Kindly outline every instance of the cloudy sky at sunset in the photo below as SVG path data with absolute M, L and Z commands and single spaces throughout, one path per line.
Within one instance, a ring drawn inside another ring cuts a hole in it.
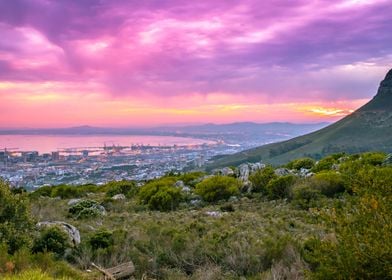
M 269 0 L 211 0 L 207 1 L 161 0 L 0 0 L 0 127 L 61 127 L 81 125 L 108 126 L 147 126 L 165 124 L 248 121 L 264 122 L 277 121 L 306 122 L 335 121 L 366 102 L 375 94 L 379 83 L 392 64 L 392 2 L 388 0 Z

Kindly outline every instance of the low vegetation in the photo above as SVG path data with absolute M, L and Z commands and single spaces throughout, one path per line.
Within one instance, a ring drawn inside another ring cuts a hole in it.
M 136 279 L 240 279 L 311 279 L 392 279 L 392 167 L 384 153 L 368 153 L 349 156 L 341 153 L 329 156 L 316 162 L 303 157 L 284 166 L 289 174 L 282 174 L 272 167 L 265 167 L 250 173 L 249 182 L 242 182 L 234 176 L 208 175 L 200 172 L 181 174 L 172 174 L 147 182 L 140 186 L 134 182 L 112 182 L 102 186 L 93 185 L 44 187 L 30 194 L 19 190 L 11 190 L 6 183 L 0 182 L 0 279 L 98 279 L 99 272 L 87 272 L 93 262 L 103 267 L 110 267 L 132 260 L 136 268 Z M 34 225 L 39 221 L 64 221 L 80 229 L 81 244 L 73 244 L 62 228 L 56 226 L 39 229 Z

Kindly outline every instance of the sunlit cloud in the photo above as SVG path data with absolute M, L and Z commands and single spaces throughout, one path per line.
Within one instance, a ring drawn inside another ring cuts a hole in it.
M 245 0 L 240 2 L 222 1 L 118 1 L 75 1 L 71 4 L 67 1 L 38 1 L 17 0 L 0 2 L 0 126 L 58 126 L 87 124 L 125 126 L 180 122 L 287 121 L 302 122 L 333 121 L 342 117 L 363 104 L 373 96 L 382 77 L 392 64 L 392 44 L 392 33 L 386 32 L 392 24 L 392 5 L 383 0 L 284 1 L 267 1 Z

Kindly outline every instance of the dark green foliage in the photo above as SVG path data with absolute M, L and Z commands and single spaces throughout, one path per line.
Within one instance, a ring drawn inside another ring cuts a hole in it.
M 234 204 L 228 203 L 225 204 L 220 207 L 220 210 L 223 212 L 234 212 L 235 210 L 234 206 L 232 205 Z
M 331 170 L 333 166 L 333 165 L 337 163 L 337 160 L 333 157 L 331 155 L 320 160 L 316 163 L 312 169 L 313 172 L 317 172 Z
M 287 168 L 292 169 L 300 170 L 301 168 L 310 169 L 315 165 L 315 161 L 313 159 L 309 158 L 301 158 L 290 162 L 290 163 L 287 164 Z
M 30 215 L 27 197 L 24 193 L 18 194 L 13 194 L 6 183 L 0 180 L 0 244 L 6 244 L 10 255 L 24 246 L 28 246 L 31 242 L 31 235 L 33 232 L 33 221 Z
M 295 182 L 296 178 L 295 176 L 291 175 L 285 175 L 287 176 L 283 176 L 273 179 L 269 182 L 267 186 L 268 194 L 271 199 L 282 199 L 286 198 L 287 199 L 291 198 L 292 192 L 292 187 Z
M 345 182 L 342 175 L 339 173 L 335 171 L 324 171 L 317 174 L 312 178 L 311 177 L 312 184 L 314 188 L 321 192 L 324 195 L 328 197 L 333 197 L 336 195 L 344 192 L 346 188 L 345 187 Z
M 392 168 L 383 169 L 364 167 L 358 173 L 358 179 L 353 187 L 354 195 L 346 198 L 346 202 L 337 206 L 329 211 L 323 211 L 320 216 L 334 232 L 334 238 L 314 239 L 305 244 L 305 258 L 311 265 L 313 279 L 392 279 L 392 187 Z
M 102 215 L 102 211 L 101 211 L 99 203 L 93 200 L 81 200 L 75 204 L 70 207 L 68 212 L 72 215 L 71 216 L 77 219 L 91 218 L 96 217 Z
M 273 168 L 269 166 L 265 167 L 265 168 L 258 170 L 250 175 L 249 179 L 252 184 L 252 191 L 255 192 L 260 192 L 263 194 L 267 194 L 268 192 L 267 188 L 266 187 L 271 180 L 277 178 Z
M 67 199 L 74 198 L 82 196 L 81 191 L 75 187 L 73 186 L 61 185 L 63 186 L 60 186 L 53 188 L 51 195 L 53 197 L 59 197 L 62 199 Z
M 83 197 L 87 195 L 87 193 L 94 193 L 101 192 L 105 191 L 105 186 L 99 186 L 88 184 L 89 185 L 72 186 L 68 185 L 48 186 L 44 186 L 39 188 L 33 192 L 29 195 L 31 199 L 36 199 L 42 196 L 45 197 L 59 197 L 62 199 L 78 198 Z
M 184 184 L 189 186 L 194 187 L 197 183 L 200 178 L 206 174 L 203 172 L 192 172 L 190 173 L 186 173 L 179 176 L 178 180 L 180 180 L 184 182 Z
M 240 184 L 238 180 L 234 178 L 226 176 L 221 176 L 217 176 L 209 177 L 196 185 L 195 193 L 199 195 L 206 201 L 211 202 L 215 202 L 219 200 L 229 199 L 230 197 L 238 194 L 239 190 Z
M 308 208 L 315 207 L 318 205 L 318 201 L 322 196 L 321 192 L 313 187 L 308 183 L 304 182 L 304 183 L 296 185 L 293 188 L 293 199 L 292 203 L 297 206 L 301 209 L 303 209 L 307 210 Z
M 110 232 L 105 230 L 101 230 L 92 235 L 89 239 L 88 242 L 92 248 L 94 250 L 101 249 L 105 249 L 113 245 L 113 234 Z
M 180 189 L 174 187 L 175 181 L 176 183 L 176 178 L 172 177 L 163 177 L 163 178 L 156 180 L 150 182 L 140 188 L 138 195 L 140 200 L 142 204 L 148 205 L 151 210 L 168 211 L 176 209 L 181 201 L 184 200 Z
M 112 197 L 115 195 L 119 194 L 123 194 L 127 197 L 131 197 L 135 195 L 137 191 L 136 183 L 132 181 L 118 181 L 120 182 L 112 181 L 114 182 L 110 182 L 104 187 L 106 190 L 106 196 L 108 197 Z
M 362 154 L 360 159 L 361 163 L 366 165 L 366 164 L 375 166 L 379 166 L 382 165 L 382 164 L 386 158 L 386 154 L 385 153 L 373 152 L 371 153 L 366 153 Z
M 32 253 L 45 252 L 53 252 L 58 257 L 64 256 L 66 249 L 71 247 L 70 241 L 67 234 L 59 228 L 54 226 L 55 227 L 48 227 L 43 230 L 38 238 L 34 241 L 32 249 Z

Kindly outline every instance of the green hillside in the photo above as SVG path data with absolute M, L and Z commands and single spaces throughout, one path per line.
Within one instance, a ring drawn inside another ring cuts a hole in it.
M 339 152 L 355 153 L 375 150 L 379 151 L 392 152 L 392 68 L 381 83 L 376 96 L 369 102 L 351 114 L 339 121 L 327 127 L 312 133 L 282 142 L 269 144 L 232 155 L 218 158 L 206 167 L 209 169 L 225 166 L 236 165 L 246 162 L 251 162 L 262 161 L 276 165 L 285 163 L 293 159 L 306 156 L 318 159 L 326 155 Z

